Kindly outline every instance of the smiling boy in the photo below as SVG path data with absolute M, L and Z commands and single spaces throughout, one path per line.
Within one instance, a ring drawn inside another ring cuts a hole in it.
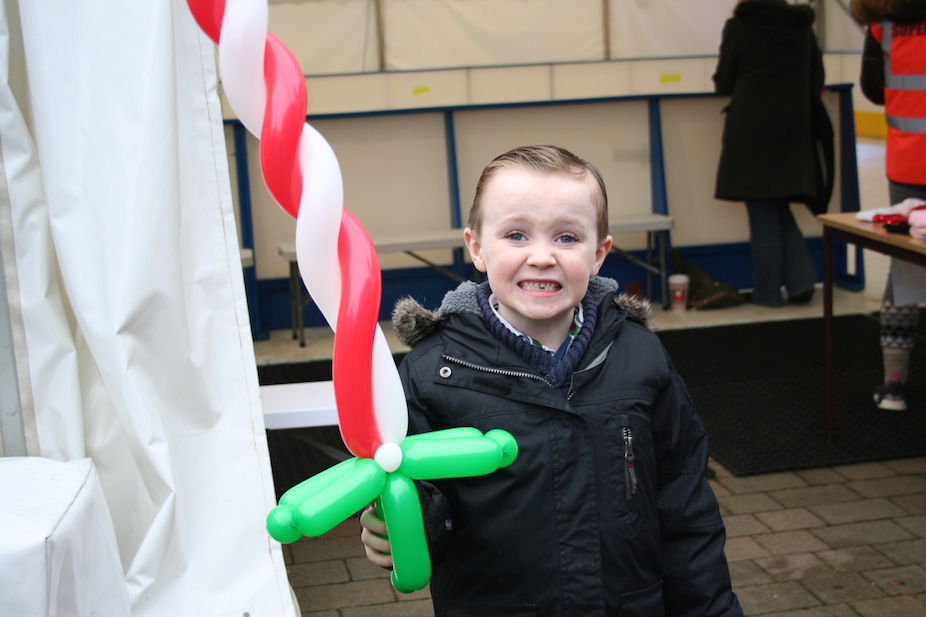
M 411 434 L 462 426 L 507 430 L 518 440 L 519 454 L 514 463 L 488 476 L 419 482 L 433 568 L 431 591 L 436 616 L 583 616 L 587 615 L 737 617 L 743 615 L 731 586 L 723 548 L 725 533 L 716 500 L 704 476 L 707 460 L 707 437 L 683 384 L 652 328 L 648 302 L 616 294 L 616 282 L 596 276 L 610 249 L 606 191 L 598 171 L 590 164 L 555 145 L 517 148 L 496 158 L 481 174 L 464 238 L 475 267 L 488 275 L 485 284 L 465 283 L 447 295 L 437 312 L 429 312 L 409 298 L 398 303 L 393 320 L 400 339 L 412 349 L 399 367 L 408 402 Z M 361 517 L 367 557 L 377 565 L 390 566 L 388 531 L 371 506 Z

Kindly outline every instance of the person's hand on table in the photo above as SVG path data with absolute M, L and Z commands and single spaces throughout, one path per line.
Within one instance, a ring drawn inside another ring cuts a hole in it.
M 912 237 L 920 239 L 926 239 L 926 208 L 918 209 L 912 211 L 908 217 L 908 222 L 910 226 L 909 233 Z

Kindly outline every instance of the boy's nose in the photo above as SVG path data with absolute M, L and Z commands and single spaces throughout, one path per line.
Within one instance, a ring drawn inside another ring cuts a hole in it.
M 529 265 L 540 268 L 546 268 L 556 262 L 552 248 L 544 244 L 535 244 L 531 249 L 528 259 Z

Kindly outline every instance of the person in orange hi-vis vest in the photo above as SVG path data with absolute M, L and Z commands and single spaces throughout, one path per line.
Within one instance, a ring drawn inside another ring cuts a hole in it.
M 912 198 L 926 201 L 926 62 L 926 0 L 852 0 L 851 11 L 858 23 L 867 26 L 861 70 L 860 83 L 864 95 L 875 104 L 884 105 L 888 131 L 886 146 L 886 171 L 889 182 L 890 204 L 897 204 Z M 904 389 L 919 311 L 917 303 L 926 301 L 926 270 L 898 260 L 892 260 L 880 313 L 880 341 L 883 354 L 884 382 L 875 388 L 874 401 L 880 409 L 902 411 L 907 407 Z M 926 238 L 926 210 L 914 210 L 909 217 L 911 236 Z

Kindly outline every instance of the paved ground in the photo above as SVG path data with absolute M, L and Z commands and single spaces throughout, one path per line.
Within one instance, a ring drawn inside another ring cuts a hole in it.
M 726 550 L 735 589 L 747 616 L 786 617 L 926 617 L 926 458 L 738 478 L 713 464 L 718 476 L 712 482 L 724 515 L 728 536 Z M 368 563 L 363 555 L 357 522 L 350 520 L 323 537 L 302 540 L 284 548 L 290 579 L 303 615 L 315 617 L 431 617 L 433 613 L 427 589 L 406 596 L 393 591 L 386 572 Z

